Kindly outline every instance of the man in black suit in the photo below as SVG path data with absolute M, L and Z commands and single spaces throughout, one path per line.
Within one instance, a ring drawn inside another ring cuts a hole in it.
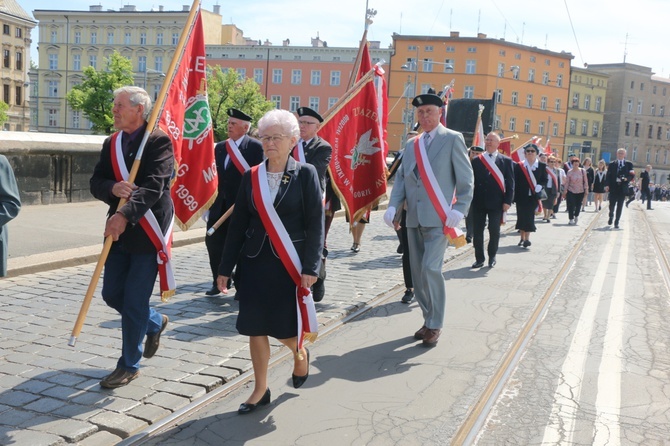
M 646 198 L 647 202 L 647 210 L 653 210 L 651 207 L 651 202 L 652 196 L 650 188 L 650 173 L 652 169 L 652 165 L 647 165 L 644 171 L 640 174 L 641 182 L 641 197 L 643 204 Z
M 465 218 L 466 234 L 466 243 L 472 243 L 474 230 L 474 213 L 472 209 L 472 204 L 468 213 Z M 485 151 L 483 147 L 477 146 L 471 146 L 468 151 L 469 158 L 472 164 L 473 159 L 477 157 Z
M 251 125 L 251 117 L 239 110 L 232 108 L 227 110 L 228 118 L 227 130 L 229 138 L 215 146 L 215 158 L 218 182 L 218 194 L 216 200 L 210 208 L 207 224 L 207 229 L 211 228 L 228 209 L 234 205 L 244 171 L 263 161 L 263 150 L 261 142 L 247 135 Z M 211 236 L 207 236 L 205 240 L 209 258 L 209 263 L 213 279 L 211 289 L 206 292 L 206 296 L 215 296 L 220 293 L 216 281 L 229 223 L 229 218 Z
M 501 222 L 504 214 L 510 208 L 514 195 L 514 178 L 513 161 L 508 157 L 498 152 L 500 137 L 497 133 L 490 132 L 485 139 L 485 153 L 473 158 L 472 163 L 474 178 L 474 194 L 470 211 L 473 215 L 474 235 L 473 242 L 476 260 L 472 267 L 479 268 L 484 267 L 484 229 L 488 218 L 489 242 L 487 249 L 489 261 L 489 267 L 494 267 L 496 263 L 496 255 L 499 244 Z
M 608 225 L 611 225 L 614 219 L 615 228 L 619 228 L 619 224 L 625 199 L 628 193 L 628 188 L 629 182 L 633 180 L 635 175 L 632 162 L 625 160 L 627 151 L 623 148 L 617 149 L 617 160 L 610 163 L 608 167 L 606 192 L 609 192 L 609 214 Z
M 317 135 L 323 121 L 322 116 L 314 110 L 308 107 L 299 107 L 297 110 L 300 133 L 300 138 L 295 147 L 292 154 L 297 161 L 313 165 L 316 169 L 318 176 L 322 194 L 325 195 L 326 187 L 326 178 L 327 168 L 331 160 L 332 148 L 330 144 L 322 138 Z M 325 286 L 324 281 L 326 276 L 325 261 L 328 252 L 326 246 L 324 245 L 321 267 L 319 277 L 316 282 L 312 287 L 313 298 L 315 302 L 321 301 L 325 294 Z

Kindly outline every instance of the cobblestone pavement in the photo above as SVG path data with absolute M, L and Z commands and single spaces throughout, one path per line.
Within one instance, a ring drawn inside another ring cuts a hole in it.
M 113 390 L 101 389 L 99 380 L 114 369 L 120 350 L 120 317 L 102 302 L 98 289 L 75 348 L 66 345 L 95 266 L 91 264 L 67 267 L 0 280 L 0 337 L 0 444 L 32 445 L 58 445 L 62 444 L 101 445 L 113 444 L 165 417 L 214 389 L 235 379 L 251 368 L 247 339 L 236 332 L 235 325 L 237 304 L 232 297 L 205 298 L 204 292 L 211 285 L 205 245 L 201 242 L 176 248 L 174 254 L 178 287 L 176 296 L 166 303 L 160 303 L 155 289 L 154 304 L 171 318 L 156 356 L 142 362 L 141 376 L 127 386 Z M 360 253 L 350 251 L 352 240 L 344 219 L 336 219 L 329 235 L 330 250 L 326 296 L 317 306 L 319 321 L 323 326 L 339 319 L 383 293 L 402 286 L 401 256 L 396 253 L 398 242 L 395 234 L 382 221 L 383 209 L 373 213 L 371 222 L 366 228 Z M 273 354 L 283 348 L 276 340 L 273 344 Z M 447 256 L 463 252 L 449 248 Z

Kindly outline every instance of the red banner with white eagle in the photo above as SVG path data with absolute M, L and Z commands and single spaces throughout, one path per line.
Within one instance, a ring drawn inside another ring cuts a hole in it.
M 171 194 L 174 202 L 176 222 L 182 230 L 187 230 L 213 202 L 217 193 L 217 176 L 214 157 L 214 145 L 211 116 L 208 104 L 204 36 L 200 9 L 196 16 L 193 27 L 188 37 L 181 59 L 169 88 L 166 100 L 160 115 L 158 125 L 171 138 L 174 150 L 176 177 L 171 187 Z
M 350 218 L 350 224 L 358 221 L 361 215 L 378 203 L 386 191 L 386 185 L 383 135 L 380 134 L 381 129 L 377 95 L 374 84 L 375 69 L 372 69 L 362 77 L 344 97 L 329 111 L 319 132 L 320 136 L 330 143 L 333 149 L 329 170 L 333 187 L 337 193 Z

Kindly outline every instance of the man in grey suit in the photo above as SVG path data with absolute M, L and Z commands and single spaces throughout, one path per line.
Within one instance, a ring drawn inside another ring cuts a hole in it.
M 388 209 L 383 218 L 388 225 L 397 229 L 398 223 L 393 221 L 397 210 L 405 202 L 407 206 L 406 220 L 410 251 L 410 262 L 416 299 L 423 313 L 424 324 L 413 336 L 418 340 L 422 340 L 424 345 L 431 347 L 437 344 L 443 326 L 446 301 L 446 288 L 442 273 L 443 258 L 447 245 L 446 228 L 457 228 L 468 210 L 473 196 L 474 180 L 472 168 L 463 137 L 460 133 L 450 130 L 440 124 L 442 99 L 433 94 L 423 94 L 414 98 L 412 103 L 417 109 L 418 121 L 424 133 L 414 140 L 425 149 L 426 172 L 432 171 L 436 180 L 433 184 L 419 173 L 414 141 L 408 143 L 405 150 L 404 161 L 398 170 Z M 447 203 L 446 222 L 441 218 L 433 204 L 427 189 L 431 189 L 431 184 L 442 193 Z M 452 205 L 452 198 L 457 199 Z
M 21 207 L 20 195 L 16 180 L 11 166 L 8 160 L 4 155 L 0 155 L 0 277 L 4 277 L 7 273 L 8 239 L 6 224 L 17 216 Z

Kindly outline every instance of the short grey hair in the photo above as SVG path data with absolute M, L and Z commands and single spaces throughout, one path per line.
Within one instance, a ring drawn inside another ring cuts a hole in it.
M 269 111 L 259 120 L 258 125 L 259 132 L 262 136 L 268 128 L 274 126 L 280 126 L 284 135 L 291 136 L 298 138 L 300 137 L 300 133 L 298 121 L 294 114 L 286 110 L 278 109 L 274 109 Z
M 139 87 L 133 86 L 125 86 L 114 90 L 113 94 L 115 99 L 119 95 L 124 93 L 128 95 L 129 101 L 133 106 L 142 105 L 143 107 L 143 118 L 145 121 L 148 120 L 152 107 L 152 102 L 151 98 L 147 92 L 143 89 Z

